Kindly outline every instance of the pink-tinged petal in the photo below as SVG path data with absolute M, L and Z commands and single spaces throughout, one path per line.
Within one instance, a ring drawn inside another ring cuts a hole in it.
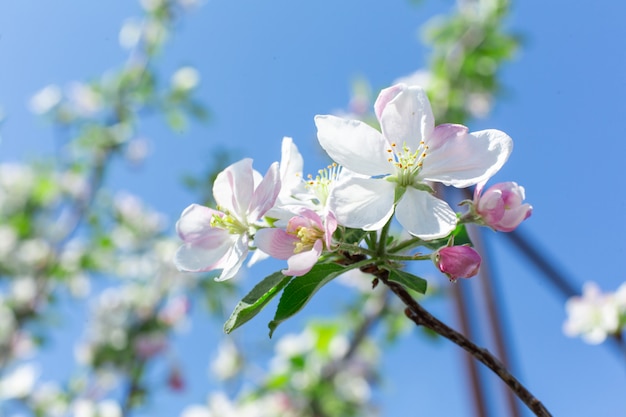
M 385 89 L 381 90 L 378 96 L 374 105 L 375 115 L 380 122 L 385 106 L 391 101 L 407 87 L 403 84 L 397 84 L 392 86 Z
M 443 124 L 435 127 L 435 128 L 430 137 L 426 139 L 426 143 L 429 147 L 430 152 L 434 151 L 434 150 L 439 148 L 449 140 L 459 136 L 464 136 L 469 133 L 469 129 L 465 126 L 457 124 Z
M 320 216 L 314 211 L 306 207 L 299 206 L 294 208 L 293 212 L 295 215 L 289 220 L 286 228 L 288 232 L 296 232 L 299 227 L 303 227 L 308 228 L 314 227 L 320 230 L 324 230 L 324 225 Z
M 519 225 L 523 221 L 530 217 L 533 209 L 531 205 L 526 203 L 521 205 L 514 209 L 505 210 L 504 215 L 500 221 L 498 226 L 496 229 L 501 231 L 508 232 L 515 230 Z
M 300 241 L 297 237 L 288 233 L 282 229 L 268 228 L 257 231 L 254 241 L 256 246 L 264 252 L 277 259 L 284 260 L 289 259 L 294 253 L 295 245 Z
M 223 281 L 234 277 L 237 273 L 246 259 L 248 254 L 248 239 L 247 235 L 241 235 L 234 244 L 231 249 L 219 264 L 219 268 L 221 268 L 222 272 L 219 277 L 215 278 L 215 281 Z
M 437 148 L 429 151 L 423 162 L 423 168 L 419 175 L 421 180 L 438 182 L 460 188 L 466 187 L 486 180 L 495 174 L 504 164 L 512 151 L 513 143 L 511 138 L 503 132 L 496 130 L 485 130 L 467 134 L 450 137 Z
M 304 227 L 306 228 L 310 227 L 311 223 L 312 222 L 308 219 L 300 215 L 298 215 L 291 217 L 290 220 L 289 219 L 286 229 L 288 232 L 293 233 L 297 232 L 298 228 Z
M 177 268 L 182 271 L 195 272 L 208 271 L 221 268 L 221 264 L 235 243 L 237 237 L 222 230 L 223 233 L 219 239 L 211 237 L 204 240 L 199 240 L 193 243 L 186 243 L 179 248 L 174 257 L 174 263 Z
M 338 226 L 336 217 L 332 212 L 328 212 L 326 216 L 324 225 L 325 235 L 325 243 L 327 248 L 331 248 L 332 237 Z
M 192 204 L 185 209 L 182 214 L 176 225 L 177 233 L 182 240 L 188 243 L 204 239 L 213 234 L 217 234 L 220 235 L 224 231 L 220 229 L 215 229 L 211 227 L 211 220 L 215 214 L 216 215 L 220 216 L 224 213 L 196 204 Z
M 323 243 L 321 240 L 317 240 L 311 250 L 295 254 L 288 259 L 288 269 L 282 271 L 283 274 L 289 276 L 302 276 L 311 270 L 321 255 L 323 247 Z
M 240 220 L 244 220 L 251 201 L 254 190 L 254 176 L 252 166 L 252 159 L 246 158 L 229 166 L 217 175 L 213 185 L 213 195 L 219 207 L 239 217 Z
M 505 202 L 502 196 L 502 192 L 498 190 L 494 190 L 494 191 L 484 195 L 479 201 L 476 209 L 481 215 L 487 224 L 495 223 L 501 220 L 505 214 Z
M 431 134 L 434 128 L 434 118 L 430 104 L 426 93 L 421 87 L 415 86 L 407 87 L 404 83 L 390 88 L 392 93 L 401 87 L 401 91 L 391 100 L 385 105 L 379 118 L 381 129 L 385 138 L 390 142 L 395 142 L 399 148 L 405 144 L 412 150 L 418 149 L 419 144 L 422 140 L 426 141 Z M 385 102 L 387 93 L 383 89 L 381 101 Z
M 329 198 L 329 207 L 336 217 L 338 223 L 344 226 L 355 228 L 361 228 L 365 230 L 377 230 L 383 227 L 393 214 L 395 183 L 380 179 L 351 178 L 347 181 L 337 184 Z
M 485 180 L 476 184 L 475 188 L 474 189 L 473 200 L 474 204 L 478 204 L 479 199 L 483 189 L 486 184 L 487 180 Z
M 387 142 L 379 131 L 360 121 L 344 119 L 330 115 L 317 115 L 315 119 L 318 140 L 321 146 L 335 162 L 358 174 L 369 176 L 385 175 L 390 173 L 394 170 L 388 161 Z
M 280 179 L 279 164 L 276 162 L 271 165 L 260 184 L 258 186 L 254 191 L 249 209 L 248 218 L 252 223 L 264 215 L 269 209 L 273 207 L 280 192 L 281 184 Z
M 441 238 L 446 236 L 455 229 L 457 222 L 457 218 L 455 213 L 446 202 L 435 197 L 428 192 L 419 190 L 412 188 L 408 188 L 396 206 L 396 217 L 400 224 L 411 234 L 425 240 Z
M 525 196 L 525 189 L 514 182 L 497 183 L 492 186 L 481 195 L 475 195 L 474 202 L 475 209 L 482 219 L 484 223 L 496 230 L 500 231 L 509 232 L 515 229 L 518 225 L 532 214 L 532 206 L 523 203 Z
M 439 270 L 447 275 L 452 282 L 459 278 L 469 278 L 476 275 L 479 270 L 481 262 L 481 257 L 474 249 L 468 246 L 453 246 L 451 247 L 445 247 L 441 248 L 436 252 L 434 260 Z

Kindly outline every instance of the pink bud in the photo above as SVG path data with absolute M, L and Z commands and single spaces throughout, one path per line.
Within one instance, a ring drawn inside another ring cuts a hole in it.
M 434 253 L 433 260 L 439 270 L 447 275 L 451 281 L 455 281 L 459 278 L 470 278 L 478 273 L 481 261 L 480 255 L 472 248 L 468 246 L 454 246 L 450 247 L 445 247 L 441 248 Z
M 514 182 L 506 182 L 493 185 L 480 196 L 483 184 L 479 184 L 476 188 L 474 196 L 474 206 L 477 214 L 481 217 L 485 224 L 499 231 L 509 232 L 514 230 L 522 221 L 530 217 L 533 207 L 529 204 L 522 204 L 525 197 L 525 191 L 523 187 Z
M 169 373 L 167 382 L 169 387 L 174 391 L 182 391 L 185 387 L 185 382 L 181 370 L 177 367 L 171 368 Z

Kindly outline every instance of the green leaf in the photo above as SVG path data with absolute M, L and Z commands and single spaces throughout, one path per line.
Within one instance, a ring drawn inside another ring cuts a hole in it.
M 178 133 L 182 132 L 186 129 L 187 125 L 187 121 L 184 114 L 180 111 L 176 109 L 172 109 L 167 112 L 165 116 L 170 129 Z
M 427 285 L 427 281 L 424 279 L 404 271 L 392 269 L 389 274 L 389 281 L 391 281 L 401 285 L 409 289 L 417 292 L 422 294 L 426 294 Z
M 453 232 L 452 234 L 454 237 L 454 244 L 457 246 L 462 245 L 466 245 L 473 246 L 465 225 L 466 224 L 459 224 Z
M 242 325 L 257 315 L 274 296 L 288 284 L 293 277 L 285 276 L 282 272 L 278 271 L 266 277 L 253 288 L 237 305 L 227 321 L 224 325 L 224 329 L 225 333 L 229 333 Z
M 320 288 L 342 273 L 346 271 L 345 267 L 335 264 L 323 264 L 319 265 L 315 265 L 307 274 L 294 278 L 285 289 L 280 299 L 274 318 L 268 325 L 270 331 L 269 336 L 272 337 L 273 332 L 279 324 L 291 317 L 301 310 Z
M 343 234 L 343 240 L 345 243 L 352 244 L 357 244 L 364 238 L 367 233 L 367 232 L 361 229 L 345 228 L 345 230 Z

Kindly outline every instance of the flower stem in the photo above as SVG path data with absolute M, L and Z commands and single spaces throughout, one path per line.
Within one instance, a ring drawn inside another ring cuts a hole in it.
M 377 249 L 377 255 L 381 256 L 385 254 L 386 252 L 386 242 L 391 222 L 391 218 L 384 226 L 381 231 L 380 234 L 379 243 Z
M 412 248 L 410 247 L 416 246 L 420 246 L 424 241 L 418 237 L 414 237 L 398 244 L 389 249 L 388 253 L 396 253 L 405 249 Z

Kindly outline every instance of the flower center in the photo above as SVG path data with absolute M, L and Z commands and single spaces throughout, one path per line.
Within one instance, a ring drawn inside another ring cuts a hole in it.
M 247 233 L 249 230 L 248 226 L 232 215 L 227 211 L 223 215 L 217 214 L 213 214 L 210 223 L 211 227 L 220 228 L 226 230 L 231 234 L 239 235 Z
M 312 249 L 314 245 L 317 240 L 323 240 L 324 236 L 324 231 L 316 227 L 308 227 L 300 226 L 293 230 L 287 232 L 297 237 L 300 240 L 294 243 L 294 253 L 298 253 Z
M 417 150 L 413 151 L 405 144 L 399 149 L 394 141 L 387 150 L 389 154 L 388 161 L 395 166 L 396 173 L 393 179 L 401 186 L 408 186 L 415 185 L 417 175 L 421 169 L 425 158 L 427 157 L 429 147 L 425 143 L 424 141 L 421 141 Z
M 335 163 L 333 163 L 325 168 L 319 170 L 317 175 L 314 179 L 311 174 L 309 174 L 305 183 L 306 188 L 315 195 L 320 205 L 325 206 L 329 195 L 331 184 L 336 181 L 341 172 L 342 167 Z

